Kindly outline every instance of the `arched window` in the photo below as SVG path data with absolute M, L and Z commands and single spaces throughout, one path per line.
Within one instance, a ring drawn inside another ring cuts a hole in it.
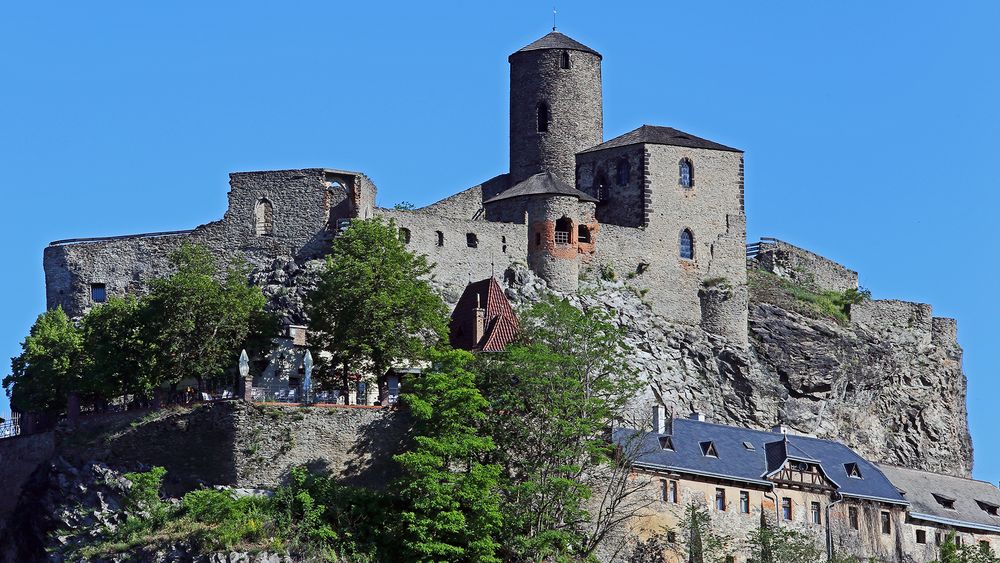
M 694 244 L 693 235 L 690 229 L 685 229 L 680 232 L 679 249 L 680 258 L 690 260 L 694 260 Z
M 616 181 L 619 186 L 625 186 L 629 183 L 630 175 L 630 166 L 627 158 L 622 158 L 617 162 L 616 173 Z
M 440 247 L 440 246 L 444 246 L 444 233 L 441 231 L 436 231 L 436 245 Z
M 256 236 L 273 236 L 274 226 L 274 213 L 272 204 L 267 198 L 262 198 L 256 203 L 254 211 L 254 228 Z
M 555 225 L 554 242 L 557 244 L 570 244 L 570 235 L 573 228 L 573 224 L 571 219 L 564 216 L 556 221 Z
M 579 243 L 590 243 L 591 241 L 589 228 L 585 225 L 582 224 L 578 226 L 578 230 L 577 239 Z
M 409 244 L 411 236 L 410 230 L 406 228 L 399 228 L 399 240 L 405 244 Z
M 570 56 L 568 51 L 562 51 L 560 59 L 560 68 L 565 69 L 570 69 Z
M 683 158 L 679 164 L 680 169 L 679 174 L 679 182 L 682 187 L 687 188 L 692 188 L 694 185 L 694 168 L 692 163 L 688 158 Z
M 540 102 L 537 107 L 537 132 L 549 132 L 550 112 L 548 104 L 544 102 Z

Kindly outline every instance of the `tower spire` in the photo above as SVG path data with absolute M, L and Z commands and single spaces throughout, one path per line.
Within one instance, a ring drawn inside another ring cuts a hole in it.
M 552 31 L 556 31 L 556 18 L 557 10 L 556 12 L 556 7 L 554 4 L 553 9 L 553 20 Z

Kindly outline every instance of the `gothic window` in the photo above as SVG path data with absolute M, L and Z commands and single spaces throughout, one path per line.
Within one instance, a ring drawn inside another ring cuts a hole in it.
M 436 245 L 440 247 L 440 246 L 444 246 L 444 233 L 441 231 L 436 231 Z
M 467 246 L 470 248 L 478 248 L 478 238 L 476 234 L 472 233 L 467 233 Z
M 554 240 L 556 244 L 570 244 L 570 237 L 573 227 L 572 220 L 564 216 L 556 221 L 555 227 Z
M 693 235 L 690 229 L 685 229 L 680 233 L 679 246 L 680 259 L 693 260 L 694 258 L 694 246 Z
M 409 229 L 405 228 L 399 228 L 399 240 L 405 244 L 409 244 L 411 238 L 411 234 Z
M 560 68 L 565 69 L 570 69 L 570 56 L 568 51 L 562 51 L 560 59 Z
M 630 177 L 630 166 L 627 158 L 622 158 L 617 162 L 616 173 L 616 183 L 620 186 L 625 186 L 629 183 Z
M 694 187 L 694 170 L 692 162 L 688 158 L 684 158 L 680 161 L 679 182 L 683 188 L 689 189 Z
M 267 198 L 262 198 L 256 203 L 254 211 L 254 227 L 256 236 L 273 236 L 274 226 L 274 212 L 272 203 Z
M 94 283 L 90 285 L 91 289 L 91 298 L 94 303 L 102 303 L 106 302 L 107 298 L 106 289 L 106 285 L 102 283 Z
M 548 132 L 550 119 L 550 110 L 548 104 L 545 102 L 540 102 L 537 107 L 537 132 Z
M 577 238 L 578 242 L 583 243 L 591 243 L 590 232 L 586 225 L 578 225 L 578 234 Z

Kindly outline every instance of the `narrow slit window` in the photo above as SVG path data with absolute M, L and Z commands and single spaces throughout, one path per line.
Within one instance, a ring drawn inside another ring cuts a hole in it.
M 445 245 L 444 244 L 444 233 L 441 231 L 436 231 L 436 245 L 440 247 Z
M 570 69 L 570 55 L 568 51 L 562 51 L 560 58 L 560 69 Z
M 550 110 L 548 104 L 544 102 L 540 102 L 537 107 L 537 132 L 548 132 L 550 120 Z

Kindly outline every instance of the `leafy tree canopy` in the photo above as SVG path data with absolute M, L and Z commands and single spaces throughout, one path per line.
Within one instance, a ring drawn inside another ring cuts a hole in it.
M 67 396 L 72 391 L 78 390 L 80 383 L 79 369 L 82 357 L 82 338 L 80 332 L 60 307 L 47 311 L 39 316 L 22 344 L 22 353 L 11 360 L 12 373 L 3 379 L 3 385 L 11 399 L 11 407 L 23 412 L 40 412 L 57 414 L 65 408 Z
M 333 365 L 341 365 L 344 375 L 365 371 L 380 375 L 398 361 L 424 359 L 432 346 L 446 336 L 447 308 L 428 282 L 433 267 L 424 256 L 409 252 L 399 237 L 394 222 L 375 218 L 355 221 L 336 239 L 316 287 L 306 301 L 315 352 L 326 351 L 333 357 Z

